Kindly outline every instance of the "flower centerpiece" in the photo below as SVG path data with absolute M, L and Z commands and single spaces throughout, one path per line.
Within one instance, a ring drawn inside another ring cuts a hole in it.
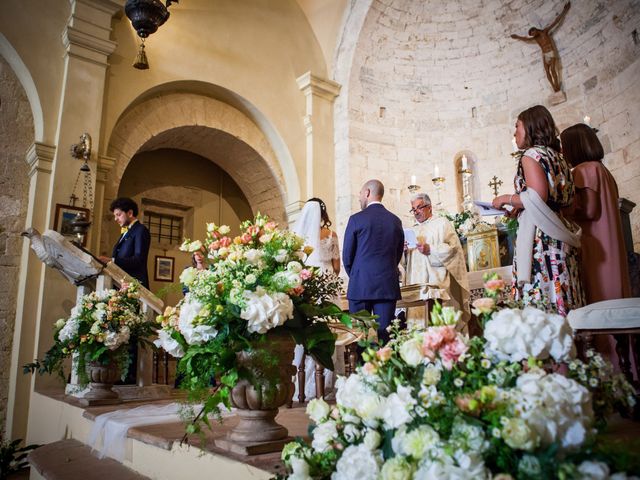
M 113 289 L 91 292 L 81 297 L 76 306 L 72 308 L 69 318 L 59 320 L 55 323 L 54 344 L 46 353 L 43 359 L 24 366 L 25 372 L 58 373 L 65 379 L 63 365 L 65 358 L 78 355 L 74 363 L 80 386 L 85 386 L 89 383 L 107 385 L 102 393 L 112 398 L 117 398 L 116 394 L 110 391 L 110 385 L 120 377 L 125 378 L 130 363 L 129 346 L 130 339 L 134 338 L 141 343 L 147 343 L 146 339 L 153 331 L 153 324 L 145 320 L 140 306 L 137 281 L 130 284 L 123 284 L 119 290 Z M 96 371 L 92 374 L 91 367 L 95 367 Z
M 436 307 L 432 327 L 396 332 L 391 342 L 380 350 L 368 349 L 363 356 L 366 362 L 356 373 L 338 381 L 335 408 L 318 399 L 309 403 L 307 411 L 313 423 L 311 444 L 299 440 L 285 446 L 282 456 L 292 479 L 428 479 L 445 478 L 468 479 L 560 479 L 609 478 L 610 473 L 629 470 L 637 475 L 640 465 L 601 441 L 598 432 L 606 423 L 606 406 L 631 407 L 635 401 L 633 390 L 622 376 L 612 376 L 601 357 L 592 353 L 593 361 L 585 363 L 573 358 L 574 348 L 569 327 L 564 317 L 534 309 L 523 311 L 506 308 L 495 313 L 486 323 L 484 337 L 469 338 L 455 330 L 456 314 L 452 309 Z M 624 473 L 617 473 L 613 478 L 627 478 Z
M 156 344 L 180 359 L 177 372 L 182 378 L 181 386 L 189 391 L 191 400 L 203 402 L 204 407 L 188 428 L 188 433 L 199 431 L 201 422 L 208 422 L 207 415 L 219 413 L 221 404 L 246 409 L 270 411 L 274 418 L 278 407 L 291 399 L 293 392 L 291 377 L 295 372 L 292 362 L 295 343 L 301 344 L 324 367 L 333 369 L 331 357 L 334 349 L 334 337 L 325 321 L 329 318 L 338 319 L 351 326 L 351 317 L 329 301 L 339 294 L 340 283 L 316 267 L 306 266 L 304 260 L 313 251 L 294 233 L 279 228 L 265 216 L 258 214 L 254 220 L 241 223 L 241 235 L 231 237 L 228 225 L 207 224 L 207 237 L 205 242 L 185 240 L 181 248 L 186 251 L 205 249 L 210 265 L 206 270 L 186 269 L 180 277 L 188 292 L 176 307 L 170 307 L 158 319 L 162 327 Z M 217 382 L 213 393 L 209 387 L 213 378 Z
M 447 213 L 441 214 L 450 221 L 451 221 L 457 234 L 461 239 L 467 237 L 469 233 L 479 230 L 483 230 L 491 228 L 490 224 L 482 220 L 477 211 L 472 211 L 467 210 L 453 214 Z

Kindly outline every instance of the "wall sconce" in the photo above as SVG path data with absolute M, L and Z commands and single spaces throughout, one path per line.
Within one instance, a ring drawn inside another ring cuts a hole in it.
M 133 67 L 142 70 L 150 68 L 149 66 L 144 48 L 145 39 L 150 35 L 156 32 L 158 28 L 166 22 L 170 15 L 167 8 L 173 3 L 178 3 L 179 0 L 166 0 L 165 5 L 159 0 L 127 0 L 125 7 L 125 13 L 130 20 L 133 26 L 141 40 L 140 46 Z

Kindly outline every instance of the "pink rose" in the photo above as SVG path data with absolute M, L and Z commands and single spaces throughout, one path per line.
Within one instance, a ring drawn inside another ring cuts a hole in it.
M 392 354 L 392 349 L 389 347 L 384 347 L 380 349 L 375 353 L 377 357 L 380 361 L 384 362 L 388 361 L 391 358 Z
M 372 363 L 368 362 L 366 362 L 363 366 L 362 368 L 363 372 L 367 375 L 373 375 L 375 374 L 377 369 L 376 368 Z
M 302 286 L 298 286 L 288 291 L 290 293 L 296 296 L 300 296 L 304 291 L 306 289 Z
M 485 297 L 481 298 L 475 300 L 472 304 L 473 308 L 473 313 L 476 315 L 491 313 L 495 308 L 495 300 L 492 298 Z
M 452 341 L 456 339 L 457 336 L 456 332 L 455 327 L 451 325 L 446 325 L 448 326 L 437 327 L 440 328 L 443 339 L 444 342 L 447 343 Z
M 230 237 L 224 236 L 226 237 L 222 237 L 219 242 L 221 247 L 228 247 L 231 245 L 232 241 Z
M 247 229 L 247 233 L 252 236 L 255 236 L 259 234 L 260 232 L 260 227 L 256 225 L 252 225 Z
M 241 243 L 246 244 L 250 243 L 252 241 L 252 237 L 251 234 L 247 233 L 245 233 L 240 237 L 241 239 Z
M 266 223 L 264 228 L 268 231 L 272 231 L 276 229 L 277 227 L 277 223 L 273 221 L 271 221 Z
M 487 281 L 484 285 L 485 289 L 491 291 L 496 291 L 504 289 L 506 285 L 505 281 L 502 279 L 492 279 Z

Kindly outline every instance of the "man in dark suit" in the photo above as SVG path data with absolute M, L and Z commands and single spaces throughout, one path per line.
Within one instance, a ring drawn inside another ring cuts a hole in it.
M 148 229 L 137 219 L 138 213 L 138 207 L 135 201 L 129 198 L 121 197 L 113 201 L 110 206 L 110 211 L 114 214 L 114 218 L 121 228 L 121 235 L 113 248 L 112 258 L 100 257 L 106 264 L 111 260 L 128 274 L 139 281 L 144 287 L 149 288 L 149 280 L 147 268 L 147 262 L 150 243 L 150 235 Z
M 149 289 L 149 280 L 147 266 L 147 262 L 150 245 L 150 232 L 137 218 L 138 214 L 138 204 L 130 198 L 121 197 L 116 199 L 111 203 L 110 208 L 115 220 L 121 226 L 121 234 L 112 251 L 112 258 L 106 257 L 99 257 L 104 263 L 112 261 L 132 277 L 138 280 L 142 286 Z M 131 363 L 124 384 L 136 384 L 138 356 L 138 345 L 137 338 L 131 337 L 129 345 L 129 352 Z
M 401 220 L 386 209 L 381 203 L 384 193 L 384 186 L 379 180 L 370 180 L 364 184 L 359 195 L 360 204 L 362 211 L 351 216 L 346 227 L 343 249 L 343 261 L 349 280 L 347 295 L 349 302 L 349 310 L 353 313 L 366 310 L 378 316 L 378 336 L 380 345 L 386 343 L 390 337 L 387 328 L 394 317 L 397 300 L 401 298 L 399 285 L 398 266 L 403 254 L 404 244 L 404 236 Z

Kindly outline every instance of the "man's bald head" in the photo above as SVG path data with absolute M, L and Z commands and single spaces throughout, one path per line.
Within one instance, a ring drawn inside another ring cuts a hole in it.
M 384 185 L 378 179 L 373 179 L 366 182 L 361 189 L 359 198 L 361 209 L 365 209 L 370 202 L 377 201 L 381 201 L 384 195 Z

